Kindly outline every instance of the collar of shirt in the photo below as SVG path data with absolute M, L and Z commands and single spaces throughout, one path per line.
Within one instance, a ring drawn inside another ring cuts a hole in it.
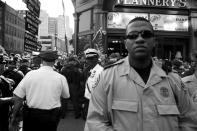
M 129 74 L 131 68 L 133 73 L 134 70 L 133 67 L 132 68 L 129 64 L 129 60 L 128 55 L 124 60 L 123 58 L 124 62 L 123 64 L 124 68 L 120 68 L 119 72 L 120 70 L 119 74 L 120 76 Z M 153 64 L 151 70 L 151 74 L 153 75 L 157 75 L 161 77 L 167 77 L 166 73 L 159 67 L 153 62 Z
M 53 67 L 49 66 L 41 66 L 40 69 L 51 70 L 53 70 Z

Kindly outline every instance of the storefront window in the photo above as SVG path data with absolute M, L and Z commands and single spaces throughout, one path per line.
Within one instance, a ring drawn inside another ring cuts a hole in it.
M 136 17 L 143 17 L 150 20 L 150 21 L 154 28 L 154 30 L 167 31 L 183 31 L 187 32 L 188 30 L 189 24 L 188 20 L 188 16 L 182 15 L 174 15 L 156 14 L 150 14 L 150 17 L 148 17 L 148 13 L 131 13 L 113 12 L 109 12 L 107 16 L 107 28 L 120 29 L 125 29 L 127 24 L 128 24 L 130 20 Z
M 188 31 L 188 27 L 189 25 L 188 20 L 188 16 L 178 15 L 172 15 L 156 14 L 150 14 L 150 20 L 154 28 L 154 30 L 171 31 Z

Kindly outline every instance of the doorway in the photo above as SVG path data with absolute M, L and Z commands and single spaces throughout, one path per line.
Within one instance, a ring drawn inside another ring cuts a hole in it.
M 189 53 L 189 38 L 179 38 L 175 37 L 177 38 L 167 37 L 158 37 L 156 40 L 155 56 L 156 56 L 161 59 L 167 59 L 172 60 L 174 59 L 177 52 L 180 51 L 181 53 L 182 59 L 184 60 L 188 59 Z
M 108 56 L 113 53 L 118 53 L 123 57 L 127 56 L 128 53 L 125 47 L 124 41 L 124 37 L 122 36 L 110 36 L 109 38 L 108 36 L 107 45 L 107 52 Z

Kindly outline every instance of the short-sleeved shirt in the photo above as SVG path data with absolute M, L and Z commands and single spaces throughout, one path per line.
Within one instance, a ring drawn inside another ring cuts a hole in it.
M 85 87 L 85 97 L 88 99 L 90 99 L 92 90 L 95 88 L 98 83 L 100 78 L 99 77 L 101 76 L 99 76 L 102 71 L 103 71 L 103 67 L 98 64 L 91 70 L 90 71 L 91 73 L 86 82 Z
M 27 73 L 23 80 L 22 80 L 14 91 L 14 94 L 21 98 L 22 98 L 26 97 L 26 101 L 28 106 L 31 108 L 46 109 L 51 109 L 62 106 L 61 105 L 60 100 L 61 95 L 63 98 L 67 98 L 70 96 L 69 91 L 68 84 L 66 79 L 64 76 L 53 70 L 53 68 L 49 66 L 43 66 L 36 70 L 33 70 Z

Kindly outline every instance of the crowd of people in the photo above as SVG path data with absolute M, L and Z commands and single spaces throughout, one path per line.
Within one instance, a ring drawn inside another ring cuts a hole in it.
M 197 108 L 195 102 L 197 101 L 196 74 L 197 52 L 193 52 L 191 56 L 191 63 L 187 62 L 183 62 L 181 58 L 175 58 L 171 60 L 166 59 L 164 60 L 151 56 L 152 51 L 154 47 L 154 32 L 151 24 L 148 20 L 138 17 L 129 22 L 126 28 L 126 32 L 125 45 L 129 55 L 123 59 L 119 53 L 113 53 L 107 57 L 99 57 L 102 55 L 95 49 L 89 48 L 84 51 L 84 56 L 77 56 L 73 55 L 61 60 L 56 51 L 43 51 L 36 57 L 40 59 L 40 63 L 36 64 L 32 63 L 32 59 L 26 58 L 16 54 L 10 54 L 10 56 L 4 54 L 0 54 L 0 111 L 1 115 L 0 120 L 0 131 L 11 131 L 20 130 L 20 122 L 23 121 L 23 131 L 40 131 L 44 130 L 51 131 L 56 131 L 60 119 L 66 117 L 68 102 L 73 105 L 75 119 L 82 118 L 86 120 L 85 131 L 111 131 L 115 130 L 120 131 L 164 131 L 197 131 Z
M 117 57 L 113 53 L 113 57 L 106 58 L 101 61 L 99 56 L 99 52 L 95 49 L 90 48 L 84 51 L 84 56 L 78 57 L 75 55 L 71 55 L 65 59 L 61 59 L 57 54 L 57 58 L 53 59 L 53 62 L 51 66 L 55 72 L 57 72 L 65 77 L 68 84 L 69 91 L 70 97 L 67 99 L 61 99 L 61 118 L 64 118 L 66 116 L 67 108 L 68 103 L 72 102 L 71 103 L 73 106 L 75 118 L 77 119 L 81 117 L 85 120 L 87 115 L 89 99 L 85 94 L 91 93 L 86 91 L 86 86 L 96 80 L 91 80 L 88 76 L 94 77 L 92 72 L 97 72 L 97 69 L 92 70 L 96 65 L 100 67 L 102 72 L 103 65 L 111 64 L 121 58 L 118 54 Z M 0 56 L 0 85 L 1 83 L 0 90 L 0 111 L 2 114 L 0 120 L 0 131 L 8 131 L 9 126 L 11 119 L 13 116 L 13 109 L 14 101 L 16 101 L 18 95 L 14 94 L 14 91 L 19 84 L 26 76 L 30 72 L 37 70 L 43 66 L 43 63 L 36 62 L 35 64 L 33 61 L 34 59 L 27 58 L 19 55 L 20 54 L 14 54 L 12 53 L 9 55 L 1 53 Z M 19 123 L 24 119 L 20 110 L 17 114 L 14 114 L 16 118 L 14 121 L 18 121 L 17 124 L 18 131 L 21 125 Z M 36 55 L 38 56 L 33 56 L 37 59 L 44 60 L 40 55 Z M 35 79 L 33 74 L 29 75 Z M 90 82 L 85 83 L 88 78 Z M 53 56 L 46 56 L 50 58 Z M 47 74 L 46 77 L 50 77 Z M 39 80 L 36 81 L 39 83 Z M 36 74 L 39 76 L 41 75 Z M 12 96 L 15 95 L 15 97 Z

